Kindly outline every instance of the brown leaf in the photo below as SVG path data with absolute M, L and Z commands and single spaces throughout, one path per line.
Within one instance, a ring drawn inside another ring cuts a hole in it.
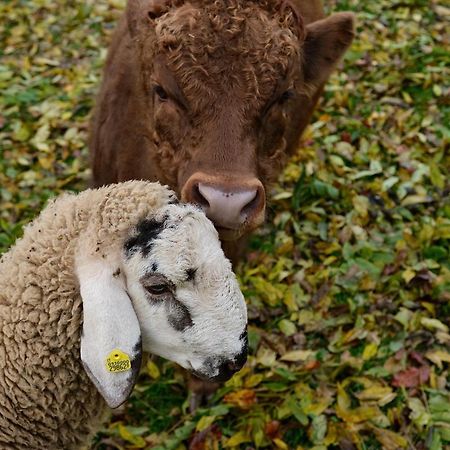
M 216 424 L 213 424 L 202 431 L 195 434 L 189 445 L 189 450 L 208 450 L 214 448 L 212 443 L 219 441 L 222 435 L 220 427 Z
M 392 382 L 392 385 L 396 387 L 400 387 L 415 388 L 424 383 L 428 380 L 430 373 L 429 367 L 424 365 L 418 368 L 414 367 L 409 368 L 394 375 Z
M 327 282 L 322 284 L 318 290 L 316 291 L 312 297 L 311 302 L 313 305 L 319 302 L 328 294 L 329 290 L 330 292 L 331 284 Z
M 271 422 L 266 423 L 264 431 L 268 438 L 272 440 L 279 436 L 279 432 L 280 422 L 276 420 L 269 421 Z
M 316 360 L 310 360 L 304 364 L 303 368 L 307 370 L 313 370 L 319 367 L 320 367 L 320 361 Z

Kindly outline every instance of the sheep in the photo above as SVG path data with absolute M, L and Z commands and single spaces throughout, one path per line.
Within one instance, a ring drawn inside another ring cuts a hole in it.
M 77 194 L 65 194 L 50 203 L 38 217 L 24 229 L 24 235 L 0 260 L 0 449 L 77 449 L 87 445 L 111 408 L 117 407 L 128 398 L 138 375 L 143 352 L 155 354 L 174 361 L 203 379 L 223 381 L 229 378 L 245 364 L 247 348 L 247 317 L 245 303 L 229 261 L 224 257 L 214 226 L 196 206 L 179 204 L 173 192 L 157 183 L 131 181 Z

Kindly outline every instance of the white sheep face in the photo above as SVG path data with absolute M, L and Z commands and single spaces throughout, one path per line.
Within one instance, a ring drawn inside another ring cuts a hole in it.
M 142 220 L 125 244 L 123 265 L 126 287 L 140 324 L 143 350 L 172 360 L 203 378 L 214 380 L 226 380 L 245 363 L 247 350 L 247 335 L 246 330 L 247 318 L 245 302 L 230 264 L 223 254 L 216 230 L 203 213 L 194 206 L 170 204 L 156 216 Z

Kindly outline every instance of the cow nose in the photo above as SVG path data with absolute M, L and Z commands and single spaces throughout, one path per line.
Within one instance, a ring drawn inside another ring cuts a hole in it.
M 195 173 L 186 183 L 182 190 L 182 197 L 183 201 L 195 203 L 202 207 L 209 219 L 213 221 L 216 227 L 223 230 L 249 230 L 257 227 L 264 220 L 265 198 L 265 194 L 263 185 L 257 178 L 246 178 L 245 180 L 215 176 L 211 176 L 201 173 Z
M 227 174 L 209 175 L 203 172 L 196 172 L 188 178 L 181 190 L 181 197 L 183 201 L 198 204 L 217 228 L 221 240 L 237 240 L 241 235 L 254 229 L 264 221 L 265 201 L 265 191 L 261 181 L 251 176 L 245 176 L 239 177 Z
M 235 190 L 226 190 L 205 184 L 199 183 L 197 187 L 199 193 L 197 200 L 204 210 L 207 216 L 215 223 L 219 226 L 233 229 L 244 223 L 251 214 L 258 203 L 258 189 L 246 189 L 241 191 Z

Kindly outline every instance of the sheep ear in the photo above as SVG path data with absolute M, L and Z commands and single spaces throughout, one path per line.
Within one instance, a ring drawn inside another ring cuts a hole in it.
M 331 73 L 334 67 L 343 55 L 352 42 L 354 35 L 354 16 L 352 13 L 344 12 L 334 14 L 324 19 L 316 21 L 307 25 L 306 30 L 306 37 L 304 45 L 304 59 L 305 81 L 315 86 L 319 86 L 325 82 Z
M 123 278 L 118 271 L 104 261 L 93 260 L 76 265 L 83 305 L 83 325 L 81 337 L 81 359 L 86 372 L 110 407 L 115 408 L 122 404 L 129 397 L 137 378 L 140 369 L 142 352 L 141 345 L 141 334 L 138 320 L 129 297 L 126 291 Z

